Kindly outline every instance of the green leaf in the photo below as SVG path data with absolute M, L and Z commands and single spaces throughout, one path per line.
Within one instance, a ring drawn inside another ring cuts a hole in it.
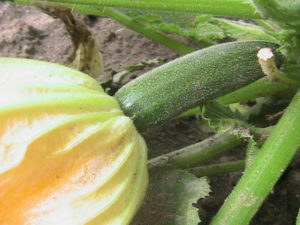
M 283 28 L 299 30 L 300 26 L 300 2 L 297 0 L 267 0 L 269 1 L 263 0 L 252 0 L 252 4 L 254 4 L 257 9 L 264 17 L 269 18 L 275 21 L 283 27 Z
M 199 40 L 206 40 L 204 39 L 213 40 L 220 40 L 226 37 L 222 29 L 216 25 L 209 23 L 199 23 L 196 27 L 190 30 L 190 35 L 194 37 Z
M 222 133 L 230 130 L 234 131 L 238 130 L 239 132 L 237 133 L 241 133 L 243 127 L 248 128 L 247 126 L 246 118 L 238 111 L 237 110 L 233 111 L 229 106 L 219 103 L 215 101 L 213 101 L 204 105 L 202 109 L 202 118 L 207 121 L 210 127 L 214 129 L 215 132 Z M 246 135 L 247 134 L 243 134 L 242 136 Z
M 135 20 L 143 23 L 150 24 L 158 24 L 163 22 L 162 17 L 159 15 L 150 13 L 148 14 L 142 14 L 141 12 L 137 11 L 131 11 L 127 13 L 130 16 Z
M 126 69 L 118 72 L 116 71 L 112 71 L 113 79 L 113 83 L 117 84 L 122 83 L 123 79 L 127 76 L 131 74 L 133 72 L 144 69 L 145 68 L 148 66 L 152 66 L 165 62 L 166 59 L 162 57 L 156 57 L 156 58 L 148 60 L 143 60 L 138 63 L 134 65 L 130 65 L 125 68 Z
M 144 24 L 145 25 L 147 29 L 158 30 L 162 31 L 179 35 L 184 37 L 188 37 L 188 33 L 187 31 L 188 27 L 192 25 L 193 20 L 194 16 L 185 13 L 181 13 L 177 14 L 175 19 L 173 13 L 166 12 L 162 12 L 154 11 L 149 13 L 149 11 L 137 10 L 131 10 L 129 11 L 125 9 L 120 9 L 123 11 L 127 12 L 127 16 L 128 14 L 134 20 Z
M 150 169 L 150 182 L 146 198 L 142 206 L 131 225 L 171 225 L 197 225 L 200 221 L 197 208 L 192 205 L 196 203 L 198 199 L 208 196 L 210 189 L 208 184 L 205 178 L 198 178 L 192 174 L 183 170 L 175 169 L 171 167 L 163 166 L 165 167 L 154 167 Z
M 159 23 L 161 24 L 151 25 L 147 27 L 150 29 L 159 30 L 179 35 L 186 37 L 188 36 L 188 35 L 187 31 L 178 25 L 173 23 Z
M 232 21 L 224 19 L 215 18 L 210 21 L 215 24 L 221 29 L 222 29 L 226 36 L 238 40 L 263 40 L 277 43 L 279 42 L 275 37 L 270 34 L 266 33 L 262 28 L 253 24 L 237 21 Z
M 206 14 L 202 15 L 198 15 L 194 20 L 194 25 L 196 25 L 200 23 L 206 23 L 210 21 L 213 17 L 213 16 Z
M 179 12 L 175 13 L 166 11 L 162 11 L 148 10 L 147 11 L 143 10 L 135 10 L 119 9 L 122 11 L 127 11 L 127 15 L 131 16 L 132 18 L 141 22 L 145 22 L 149 24 L 147 25 L 162 23 L 173 24 L 177 24 L 182 27 L 185 28 L 189 28 L 193 26 L 193 23 L 196 16 L 197 18 L 197 14 L 191 13 L 185 13 Z
M 127 14 L 134 20 L 144 24 L 147 29 L 162 31 L 178 35 L 184 37 L 191 38 L 198 42 L 204 46 L 209 46 L 217 43 L 212 41 L 222 39 L 225 37 L 222 30 L 218 26 L 205 22 L 210 20 L 212 16 L 208 15 L 199 15 L 191 13 L 176 13 L 164 12 L 156 11 L 148 12 L 140 10 L 128 11 L 127 9 Z M 121 10 L 124 11 L 124 9 Z

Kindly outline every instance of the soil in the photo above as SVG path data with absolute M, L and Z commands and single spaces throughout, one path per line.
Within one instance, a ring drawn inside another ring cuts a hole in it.
M 60 21 L 45 14 L 35 7 L 18 5 L 2 2 L 0 5 L 0 57 L 19 57 L 39 59 L 63 64 L 68 55 L 72 52 L 72 44 L 69 36 L 64 26 Z M 159 56 L 169 60 L 176 58 L 178 55 L 170 50 L 148 39 L 137 33 L 126 28 L 122 25 L 108 18 L 87 16 L 81 16 L 99 40 L 105 63 L 105 73 L 109 75 L 113 71 L 120 71 L 130 65 L 138 63 L 142 60 L 149 60 Z M 287 172 L 283 175 L 275 189 L 261 208 L 255 218 L 250 225 L 290 225 L 295 224 L 295 220 L 300 203 L 300 173 L 299 162 L 294 162 Z M 145 136 L 149 149 L 149 158 L 153 157 L 166 152 L 175 150 L 206 138 L 209 134 L 200 131 L 196 118 L 191 117 L 180 120 L 173 121 Z M 203 222 L 200 224 L 208 224 L 208 222 L 218 209 L 237 182 L 242 173 L 232 173 L 230 174 L 208 177 L 212 189 L 211 196 L 198 202 L 198 206 L 201 208 L 200 212 Z M 243 149 L 239 148 L 227 155 L 220 158 L 222 162 L 239 158 L 243 155 Z M 144 70 L 130 76 L 131 79 L 146 71 Z

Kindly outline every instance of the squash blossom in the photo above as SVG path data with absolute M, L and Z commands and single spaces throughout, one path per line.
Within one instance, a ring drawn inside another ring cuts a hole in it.
M 140 204 L 144 196 L 148 180 L 146 166 L 146 146 L 143 138 L 139 135 L 130 119 L 124 115 L 114 97 L 107 95 L 95 80 L 82 73 L 60 65 L 33 60 L 23 59 L 1 58 L 0 63 L 0 225 L 125 225 L 129 223 Z

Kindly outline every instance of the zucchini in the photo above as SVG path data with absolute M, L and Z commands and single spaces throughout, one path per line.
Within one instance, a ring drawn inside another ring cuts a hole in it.
M 259 49 L 266 47 L 275 49 L 279 46 L 277 44 L 261 41 L 245 41 L 243 42 L 234 42 L 221 44 L 200 50 L 177 59 L 155 69 L 132 81 L 120 89 L 115 95 L 125 115 L 131 117 L 140 132 L 146 131 L 151 128 L 162 124 L 186 110 L 213 99 L 231 92 L 240 88 L 264 76 L 256 56 Z

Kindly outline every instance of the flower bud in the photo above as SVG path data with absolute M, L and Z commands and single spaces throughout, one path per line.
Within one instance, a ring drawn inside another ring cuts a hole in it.
M 0 63 L 0 224 L 5 225 L 79 225 L 86 224 L 93 225 L 124 225 L 128 224 L 142 201 L 147 186 L 146 153 L 147 149 L 143 138 L 139 135 L 130 119 L 124 115 L 115 99 L 105 93 L 95 80 L 82 73 L 60 65 L 33 60 L 23 59 L 1 58 Z

